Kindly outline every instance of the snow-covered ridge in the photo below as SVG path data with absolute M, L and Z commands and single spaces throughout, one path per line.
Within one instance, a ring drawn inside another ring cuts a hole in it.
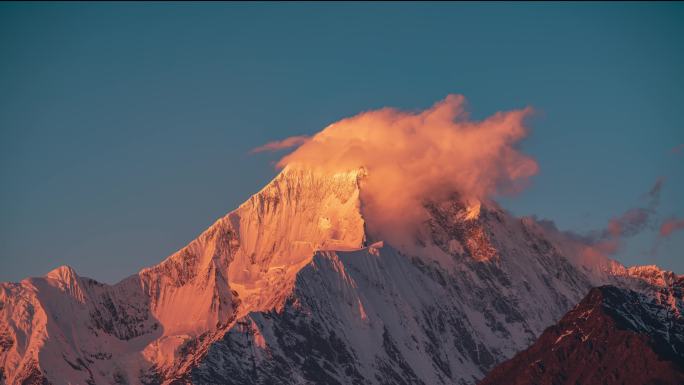
M 681 285 L 684 279 L 684 275 L 678 275 L 673 272 L 664 270 L 655 265 L 647 265 L 643 266 L 632 266 L 627 269 L 627 274 L 631 276 L 640 278 L 654 285 L 666 287 L 678 284 Z
M 416 236 L 415 254 L 378 240 L 368 248 L 361 202 L 360 180 L 367 175 L 364 169 L 332 174 L 289 166 L 257 194 L 216 222 L 186 246 L 160 263 L 110 286 L 79 276 L 69 267 L 60 267 L 42 277 L 0 284 L 0 384 L 41 383 L 64 384 L 169 383 L 182 378 L 204 384 L 207 375 L 249 375 L 247 359 L 264 361 L 263 378 L 275 379 L 280 368 L 267 363 L 279 354 L 292 365 L 305 365 L 292 358 L 287 334 L 310 345 L 319 342 L 349 352 L 344 361 L 350 372 L 330 373 L 328 369 L 292 369 L 277 382 L 296 383 L 307 376 L 328 375 L 342 383 L 360 378 L 369 383 L 376 382 L 376 375 L 411 377 L 430 383 L 471 383 L 487 369 L 526 346 L 586 293 L 597 282 L 671 284 L 670 276 L 655 269 L 626 269 L 610 259 L 596 263 L 575 259 L 571 250 L 531 220 L 514 218 L 491 203 L 461 202 L 456 195 L 449 201 L 425 203 L 429 217 Z M 334 367 L 342 357 L 322 355 Z M 244 351 L 236 347 L 243 343 L 261 350 Z
M 130 383 L 139 382 L 140 374 L 152 368 L 160 370 L 176 362 L 179 351 L 195 338 L 228 326 L 241 314 L 277 306 L 288 295 L 298 270 L 308 263 L 317 249 L 350 249 L 363 247 L 364 223 L 360 214 L 358 181 L 364 170 L 325 175 L 312 170 L 288 168 L 237 209 L 217 221 L 192 242 L 159 264 L 110 286 L 79 276 L 68 266 L 59 267 L 41 278 L 31 278 L 18 283 L 3 283 L 0 292 L 0 333 L 3 337 L 3 347 L 0 351 L 1 378 L 8 383 L 21 383 L 31 376 L 45 377 L 52 383 L 111 383 L 123 378 Z

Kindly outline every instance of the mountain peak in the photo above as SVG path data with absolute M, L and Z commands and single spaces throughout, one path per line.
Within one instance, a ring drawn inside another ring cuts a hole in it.
M 64 288 L 67 288 L 71 290 L 78 288 L 80 276 L 76 272 L 73 268 L 67 265 L 63 265 L 59 267 L 47 273 L 47 274 L 43 277 L 49 281 L 51 280 L 57 283 L 57 286 Z
M 652 296 L 608 285 L 591 289 L 582 301 L 570 311 L 555 325 L 548 328 L 533 345 L 497 367 L 482 381 L 480 385 L 517 384 L 635 384 L 656 383 L 660 384 L 681 383 L 684 379 L 684 319 Z M 679 299 L 677 307 L 683 305 Z
M 144 286 L 149 288 L 153 301 L 151 305 L 154 316 L 163 325 L 165 336 L 182 335 L 196 336 L 208 330 L 214 330 L 240 316 L 253 311 L 268 310 L 281 305 L 290 292 L 298 271 L 311 261 L 315 251 L 328 249 L 341 250 L 357 249 L 363 247 L 365 241 L 364 222 L 360 211 L 359 180 L 365 172 L 362 168 L 346 172 L 330 173 L 308 168 L 288 166 L 268 184 L 236 209 L 218 220 L 189 244 L 156 266 L 142 270 L 139 274 Z
M 38 378 L 57 385 L 72 383 L 137 384 L 200 376 L 200 383 L 215 382 L 254 382 L 254 367 L 267 382 L 298 383 L 300 378 L 316 383 L 372 382 L 380 377 L 421 379 L 427 383 L 472 383 L 492 366 L 522 348 L 579 300 L 589 287 L 588 270 L 575 267 L 555 241 L 533 223 L 515 219 L 492 202 L 469 201 L 455 192 L 445 200 L 442 193 L 419 208 L 426 210 L 412 239 L 419 246 L 405 249 L 381 233 L 369 238 L 371 214 L 364 215 L 363 189 L 368 187 L 367 170 L 362 167 L 336 173 L 322 168 L 288 165 L 264 188 L 218 220 L 187 245 L 160 263 L 111 286 L 80 277 L 69 266 L 62 266 L 42 277 L 0 286 L 0 363 L 7 384 L 22 384 L 26 378 Z M 332 381 L 327 370 L 343 362 L 346 366 L 335 374 L 341 381 Z M 635 274 L 659 276 L 659 269 L 634 269 Z M 407 215 L 398 209 L 399 216 L 381 224 L 394 226 Z M 299 362 L 301 350 L 321 359 Z
M 64 282 L 69 282 L 79 277 L 73 268 L 67 265 L 62 265 L 48 272 L 44 277 L 57 280 Z

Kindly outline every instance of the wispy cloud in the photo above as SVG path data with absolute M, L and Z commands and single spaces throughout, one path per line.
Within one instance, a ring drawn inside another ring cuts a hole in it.
M 671 153 L 676 155 L 681 154 L 684 152 L 684 143 L 678 145 L 673 148 L 672 147 Z
M 642 207 L 630 208 L 621 215 L 610 219 L 607 228 L 601 232 L 600 238 L 603 240 L 610 238 L 617 240 L 620 238 L 632 237 L 642 232 L 647 226 L 653 222 L 653 218 L 660 201 L 660 194 L 666 178 L 660 176 L 645 196 L 648 200 L 648 207 Z
M 650 189 L 648 194 L 652 200 L 652 205 L 655 204 L 659 203 L 659 198 L 663 185 L 665 181 L 665 177 L 661 176 L 656 181 L 652 188 Z
M 582 234 L 571 231 L 559 232 L 552 221 L 544 220 L 537 220 L 542 226 L 558 234 L 579 247 L 580 256 L 590 259 L 611 257 L 618 253 L 624 245 L 626 239 L 633 237 L 650 228 L 655 228 L 655 217 L 665 179 L 660 177 L 643 197 L 647 200 L 645 207 L 637 207 L 628 209 L 622 214 L 611 218 L 605 228 L 592 231 Z M 657 238 L 650 253 L 654 256 L 657 252 L 658 239 L 662 237 L 663 229 L 661 226 L 661 237 Z M 671 232 L 676 229 L 670 229 L 672 223 L 665 230 Z
M 263 145 L 255 148 L 250 151 L 250 153 L 273 152 L 285 149 L 297 147 L 305 143 L 310 140 L 310 137 L 302 135 L 298 136 L 293 136 L 280 140 L 270 142 Z
M 660 228 L 660 237 L 669 237 L 673 233 L 677 231 L 684 230 L 684 219 L 672 218 L 665 220 L 662 224 Z
M 606 230 L 606 235 L 609 235 L 613 237 L 628 237 L 633 236 L 641 232 L 647 225 L 654 211 L 644 208 L 633 208 L 628 210 L 620 216 L 611 219 Z

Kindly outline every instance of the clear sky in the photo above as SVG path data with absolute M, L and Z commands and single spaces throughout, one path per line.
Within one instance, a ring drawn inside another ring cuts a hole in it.
M 0 282 L 40 275 L 59 265 L 70 264 L 81 274 L 111 283 L 159 261 L 197 236 L 202 230 L 250 196 L 276 175 L 273 163 L 281 154 L 249 154 L 250 149 L 272 140 L 300 134 L 313 134 L 332 122 L 365 110 L 388 106 L 410 109 L 425 108 L 453 92 L 467 96 L 473 118 L 483 118 L 497 111 L 533 106 L 538 112 L 522 149 L 537 160 L 541 170 L 524 193 L 501 201 L 512 213 L 553 219 L 560 228 L 580 232 L 605 228 L 610 218 L 645 204 L 645 196 L 659 177 L 665 177 L 660 204 L 646 230 L 627 241 L 616 258 L 626 264 L 657 264 L 684 274 L 684 230 L 660 240 L 657 229 L 665 218 L 684 217 L 684 151 L 672 151 L 684 141 L 684 3 L 431 4 L 419 3 L 335 4 L 283 3 L 263 4 L 178 4 L 1 3 L 0 8 Z

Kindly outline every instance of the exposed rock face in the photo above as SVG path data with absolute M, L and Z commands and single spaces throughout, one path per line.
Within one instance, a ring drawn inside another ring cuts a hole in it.
M 445 202 L 426 202 L 429 220 L 421 225 L 410 251 L 367 237 L 359 186 L 364 170 L 328 175 L 312 170 L 289 168 L 237 209 L 219 220 L 188 245 L 159 264 L 110 286 L 79 276 L 69 267 L 58 268 L 44 277 L 0 284 L 0 384 L 50 384 L 293 383 L 442 383 L 473 384 L 494 366 L 531 344 L 544 329 L 555 322 L 597 283 L 612 283 L 644 291 L 660 290 L 668 302 L 682 299 L 672 288 L 678 277 L 653 267 L 628 270 L 611 260 L 589 261 L 576 258 L 570 249 L 532 220 L 513 218 L 492 203 L 462 203 L 457 196 Z
M 483 385 L 506 384 L 626 384 L 684 384 L 684 320 L 681 316 L 682 304 L 681 297 L 682 279 L 674 289 L 679 300 L 670 303 L 668 294 L 646 295 L 612 286 L 604 286 L 592 289 L 584 299 L 555 325 L 547 329 L 533 345 L 497 367 L 479 384 Z

